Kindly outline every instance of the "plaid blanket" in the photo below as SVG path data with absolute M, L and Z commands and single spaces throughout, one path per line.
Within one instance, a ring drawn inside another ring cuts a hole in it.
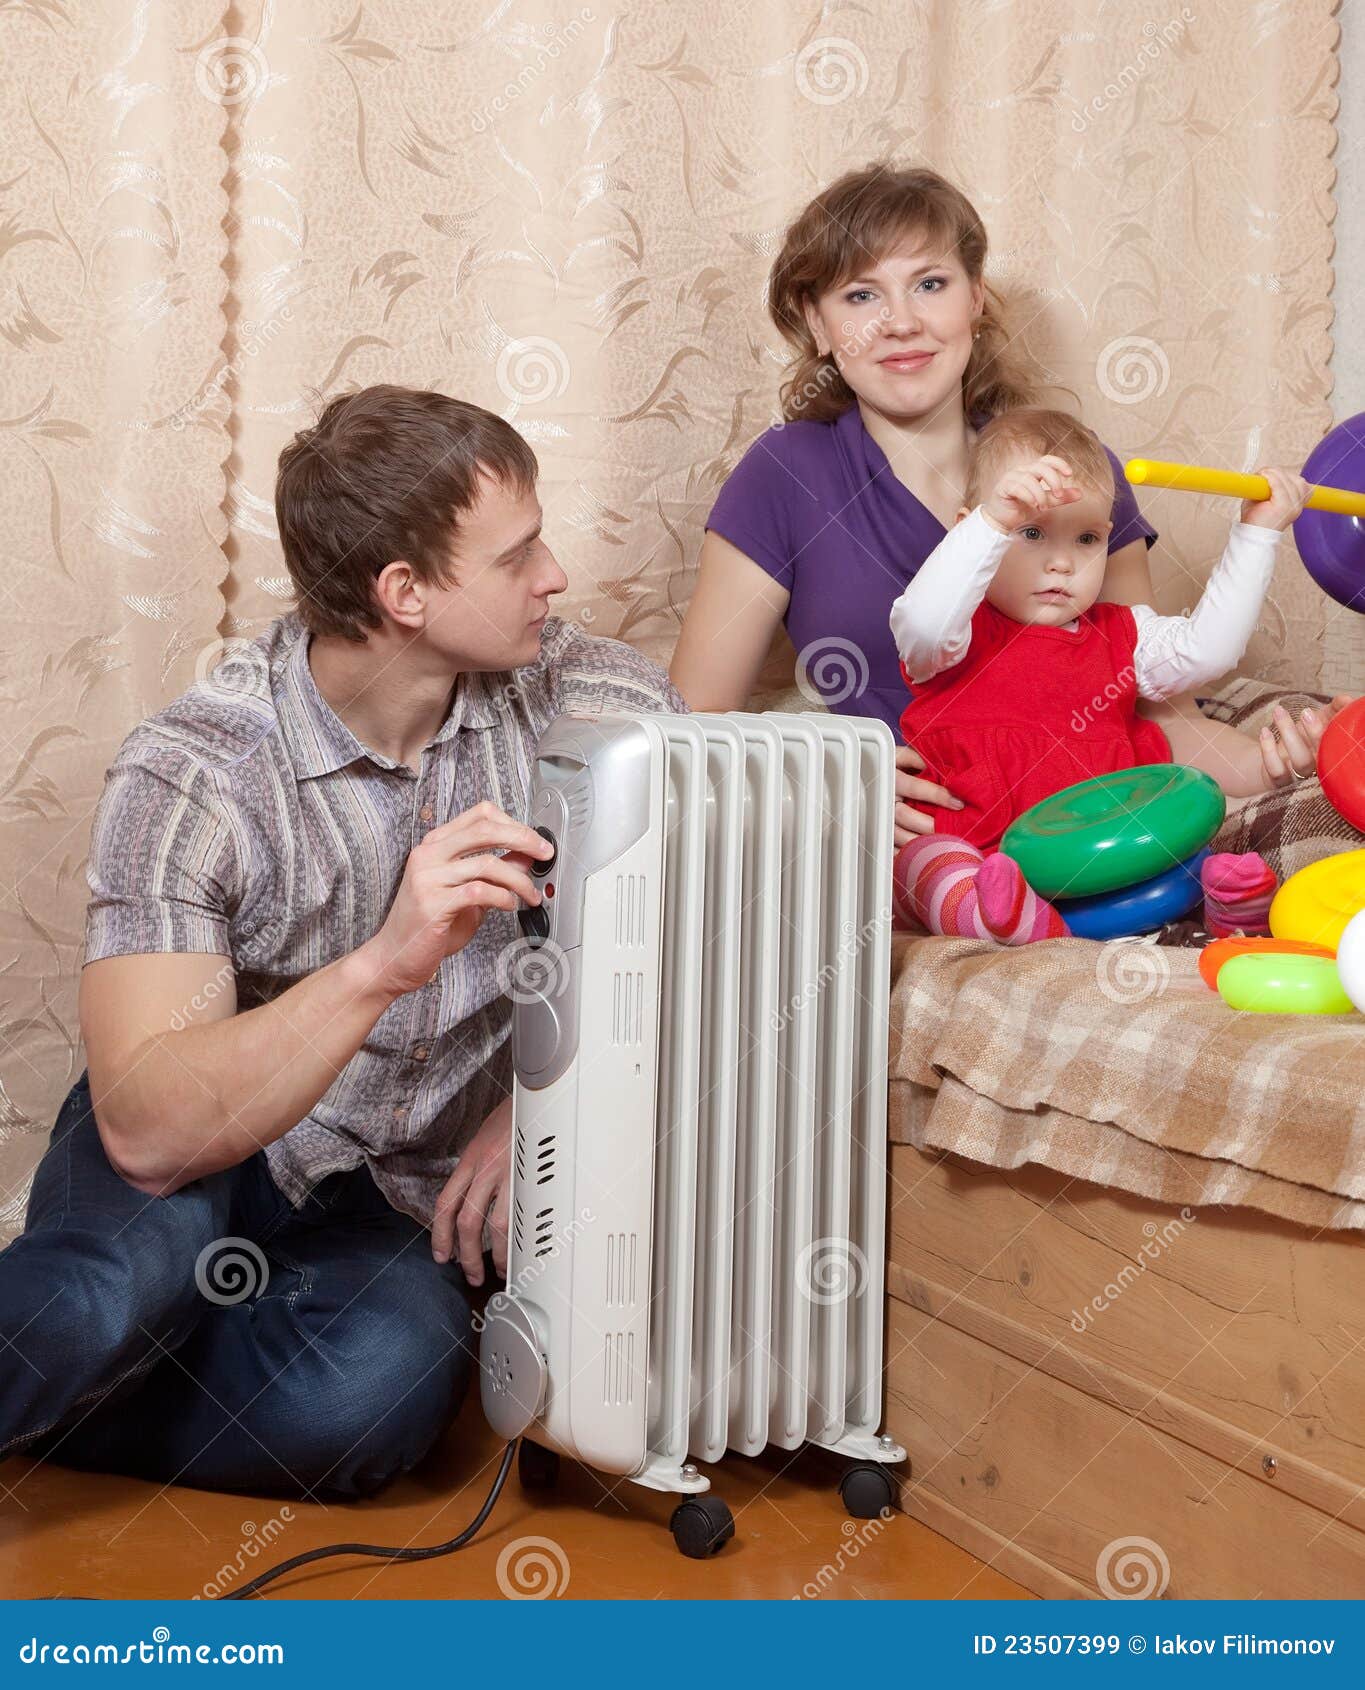
M 1365 1028 L 1356 1017 L 1265 1017 L 1234 1013 L 1199 979 L 1196 953 L 1125 940 L 1105 945 L 1073 938 L 1003 951 L 982 942 L 898 935 L 893 945 L 890 1137 L 1001 1168 L 1036 1162 L 1063 1173 L 1176 1205 L 1247 1205 L 1312 1228 L 1365 1229 Z

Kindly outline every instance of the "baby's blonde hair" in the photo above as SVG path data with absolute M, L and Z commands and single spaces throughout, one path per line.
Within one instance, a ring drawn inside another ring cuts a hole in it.
M 964 501 L 968 507 L 975 508 L 1000 475 L 1013 461 L 1045 455 L 1057 455 L 1070 464 L 1076 483 L 1112 500 L 1114 489 L 1113 467 L 1107 452 L 1093 431 L 1076 419 L 1060 411 L 1038 407 L 1017 407 L 994 416 L 980 430 L 972 456 Z

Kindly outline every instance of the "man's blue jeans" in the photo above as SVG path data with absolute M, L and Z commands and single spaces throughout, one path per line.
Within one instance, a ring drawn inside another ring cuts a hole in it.
M 369 1494 L 420 1460 L 452 1418 L 470 1380 L 475 1351 L 465 1281 L 457 1266 L 434 1263 L 426 1231 L 389 1207 L 365 1169 L 328 1177 L 296 1211 L 272 1182 L 264 1155 L 157 1199 L 122 1181 L 103 1154 L 84 1076 L 65 1101 L 35 1180 L 24 1234 L 0 1254 L 0 1456 L 26 1449 L 63 1464 L 209 1488 L 331 1498 Z

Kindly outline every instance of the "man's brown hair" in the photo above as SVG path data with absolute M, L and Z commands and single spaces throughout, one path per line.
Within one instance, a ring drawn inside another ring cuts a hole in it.
M 539 469 L 532 449 L 510 424 L 488 411 L 439 393 L 381 383 L 329 401 L 315 425 L 296 434 L 280 455 L 274 495 L 278 530 L 302 621 L 311 631 L 361 641 L 382 622 L 373 597 L 373 583 L 388 564 L 403 559 L 423 581 L 448 581 L 459 516 L 474 507 L 480 492 L 480 472 L 486 472 L 505 487 L 522 493 L 533 490 Z
M 1113 466 L 1104 447 L 1092 430 L 1064 412 L 1038 407 L 1021 407 L 996 415 L 982 427 L 972 453 L 963 503 L 974 509 L 1007 466 L 1021 459 L 1056 454 L 1069 464 L 1076 484 L 1112 499 L 1114 491 Z

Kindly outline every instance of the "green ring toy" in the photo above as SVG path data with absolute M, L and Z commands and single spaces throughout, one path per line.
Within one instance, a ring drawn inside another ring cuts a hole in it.
M 1351 1014 L 1355 1009 L 1341 982 L 1335 960 L 1325 957 L 1264 953 L 1232 957 L 1217 973 L 1217 991 L 1231 1008 L 1252 1013 Z
M 999 849 L 1017 862 L 1029 886 L 1044 898 L 1081 897 L 1118 890 L 1149 879 L 1191 856 L 1214 837 L 1226 814 L 1226 800 L 1216 781 L 1200 770 L 1171 764 L 1144 765 L 1091 779 L 1066 788 L 1030 808 L 1008 827 Z

